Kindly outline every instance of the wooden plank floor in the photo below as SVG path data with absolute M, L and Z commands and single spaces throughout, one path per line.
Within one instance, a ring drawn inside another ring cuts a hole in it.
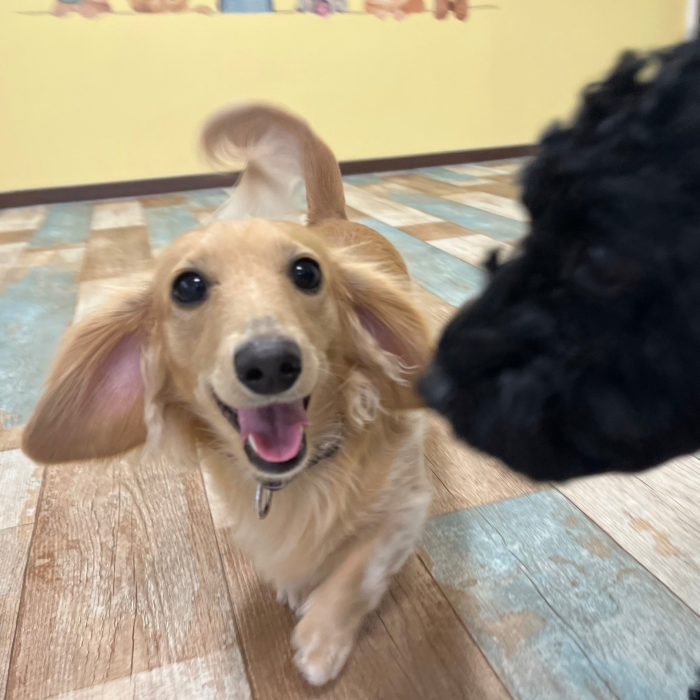
M 493 460 L 455 442 L 443 420 L 431 418 L 426 457 L 435 489 L 433 515 L 420 551 L 399 574 L 379 610 L 369 618 L 343 676 L 327 688 L 311 689 L 295 672 L 290 642 L 295 617 L 279 603 L 235 545 L 226 511 L 207 493 L 195 456 L 186 445 L 146 466 L 134 454 L 108 463 L 37 467 L 17 450 L 22 426 L 32 409 L 61 335 L 71 323 L 98 307 L 115 288 L 131 285 L 149 272 L 155 252 L 208 218 L 227 195 L 217 189 L 115 201 L 22 208 L 0 212 L 0 387 L 0 695 L 9 698 L 342 698 L 349 699 L 472 698 L 682 700 L 700 664 L 700 464 L 693 455 L 638 476 L 600 476 L 559 487 L 532 484 Z M 521 160 L 346 177 L 350 216 L 378 230 L 400 249 L 420 287 L 418 295 L 437 333 L 458 305 L 478 294 L 484 280 L 479 264 L 492 247 L 512 255 L 527 226 L 515 183 Z

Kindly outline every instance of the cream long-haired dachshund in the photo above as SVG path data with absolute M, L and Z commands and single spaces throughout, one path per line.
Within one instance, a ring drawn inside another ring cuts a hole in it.
M 296 664 L 311 684 L 323 684 L 341 672 L 365 615 L 378 605 L 392 577 L 414 551 L 428 513 L 430 492 L 423 459 L 423 418 L 414 411 L 413 379 L 426 365 L 431 349 L 426 324 L 415 303 L 407 270 L 398 252 L 375 231 L 347 221 L 339 168 L 331 151 L 302 121 L 274 108 L 257 105 L 231 108 L 215 116 L 204 130 L 203 144 L 212 158 L 244 158 L 249 165 L 225 210 L 229 216 L 278 216 L 290 211 L 299 180 L 305 185 L 309 224 L 251 218 L 241 221 L 219 221 L 182 237 L 159 255 L 151 283 L 69 330 L 44 393 L 24 433 L 23 450 L 36 461 L 48 463 L 109 457 L 142 445 L 159 449 L 171 433 L 195 443 L 218 500 L 224 499 L 240 545 L 279 594 L 301 616 L 293 637 Z

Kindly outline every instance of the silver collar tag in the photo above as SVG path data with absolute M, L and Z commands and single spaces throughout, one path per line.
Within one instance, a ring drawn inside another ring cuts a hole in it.
M 262 482 L 257 483 L 255 498 L 255 507 L 256 513 L 259 519 L 265 519 L 270 511 L 274 491 L 280 490 L 290 483 L 289 481 L 274 481 L 266 483 Z M 321 462 L 332 458 L 336 455 L 342 444 L 341 440 L 335 440 L 328 444 L 310 460 L 306 467 L 308 469 L 315 466 Z
M 267 488 L 263 483 L 258 483 L 256 488 L 255 503 L 256 512 L 259 519 L 265 519 L 269 513 L 271 506 L 273 494 L 273 490 Z

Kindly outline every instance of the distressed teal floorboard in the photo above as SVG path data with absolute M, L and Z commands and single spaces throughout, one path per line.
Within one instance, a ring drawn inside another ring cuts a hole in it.
M 357 222 L 372 228 L 384 236 L 400 251 L 414 279 L 421 285 L 453 306 L 459 306 L 479 292 L 485 279 L 484 273 L 478 268 L 456 258 L 400 230 L 371 218 L 365 218 Z
M 410 171 L 411 174 L 416 174 L 425 176 L 438 181 L 450 184 L 458 184 L 473 181 L 480 179 L 475 176 L 463 173 L 454 172 L 444 167 L 430 167 L 428 168 L 421 168 Z
M 199 223 L 187 206 L 181 205 L 150 208 L 146 210 L 149 241 L 153 249 L 159 249 L 168 245 L 181 235 L 187 232 L 199 228 Z
M 0 423 L 4 428 L 21 426 L 26 422 L 39 396 L 44 380 L 53 361 L 60 339 L 72 321 L 77 298 L 76 274 L 58 268 L 38 267 L 30 270 L 28 274 L 19 281 L 7 284 L 0 296 L 0 326 L 3 330 L 3 338 L 0 347 Z
M 217 207 L 224 203 L 229 198 L 230 194 L 223 188 L 213 188 L 209 189 L 191 191 L 184 193 L 190 205 L 199 208 L 208 208 Z
M 380 175 L 374 174 L 358 174 L 356 175 L 343 176 L 343 180 L 348 183 L 359 186 L 381 183 L 383 179 Z
M 455 202 L 415 192 L 398 190 L 389 192 L 389 197 L 395 201 L 409 206 L 447 221 L 484 234 L 501 241 L 512 241 L 522 238 L 527 230 L 525 224 L 517 221 Z
M 438 517 L 427 528 L 423 557 L 433 575 L 511 693 L 522 700 L 543 700 L 615 698 L 627 700 L 680 700 L 686 697 L 700 659 L 700 619 L 665 587 L 558 492 L 548 491 Z
M 56 204 L 49 207 L 46 218 L 31 240 L 30 247 L 37 248 L 48 248 L 60 245 L 85 243 L 89 235 L 92 211 L 93 207 L 92 203 L 67 203 L 65 204 Z

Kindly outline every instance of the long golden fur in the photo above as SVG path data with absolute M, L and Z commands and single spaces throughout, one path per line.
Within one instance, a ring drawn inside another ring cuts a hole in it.
M 274 108 L 256 105 L 222 111 L 206 127 L 202 143 L 211 156 L 245 158 L 249 164 L 228 211 L 243 219 L 246 193 L 255 212 L 284 209 L 287 195 L 291 204 L 295 177 L 305 183 L 309 224 L 258 219 L 219 221 L 179 239 L 159 256 L 151 282 L 73 328 L 67 335 L 44 394 L 23 436 L 23 450 L 39 462 L 103 458 L 146 444 L 149 450 L 161 450 L 170 436 L 185 437 L 198 449 L 208 486 L 224 508 L 240 544 L 282 599 L 301 614 L 293 639 L 298 667 L 313 685 L 335 678 L 345 664 L 364 616 L 378 604 L 392 576 L 414 550 L 428 512 L 430 491 L 424 467 L 422 416 L 414 412 L 413 378 L 424 368 L 431 351 L 426 324 L 413 299 L 410 279 L 398 251 L 374 231 L 346 220 L 340 171 L 331 152 L 304 123 Z M 305 459 L 274 479 L 284 489 L 275 494 L 268 518 L 259 520 L 254 505 L 257 485 L 270 483 L 270 475 L 249 459 L 241 436 L 221 405 L 247 410 L 271 403 L 297 402 L 309 396 Z M 301 350 L 303 370 L 292 386 L 274 397 L 255 395 L 237 378 L 232 359 L 237 347 L 269 331 L 293 339 Z M 210 282 L 208 297 L 194 308 L 178 306 L 171 298 L 172 281 L 184 270 L 197 270 Z M 310 295 L 294 287 L 289 276 L 290 265 L 301 256 L 318 262 L 324 279 L 319 292 Z

